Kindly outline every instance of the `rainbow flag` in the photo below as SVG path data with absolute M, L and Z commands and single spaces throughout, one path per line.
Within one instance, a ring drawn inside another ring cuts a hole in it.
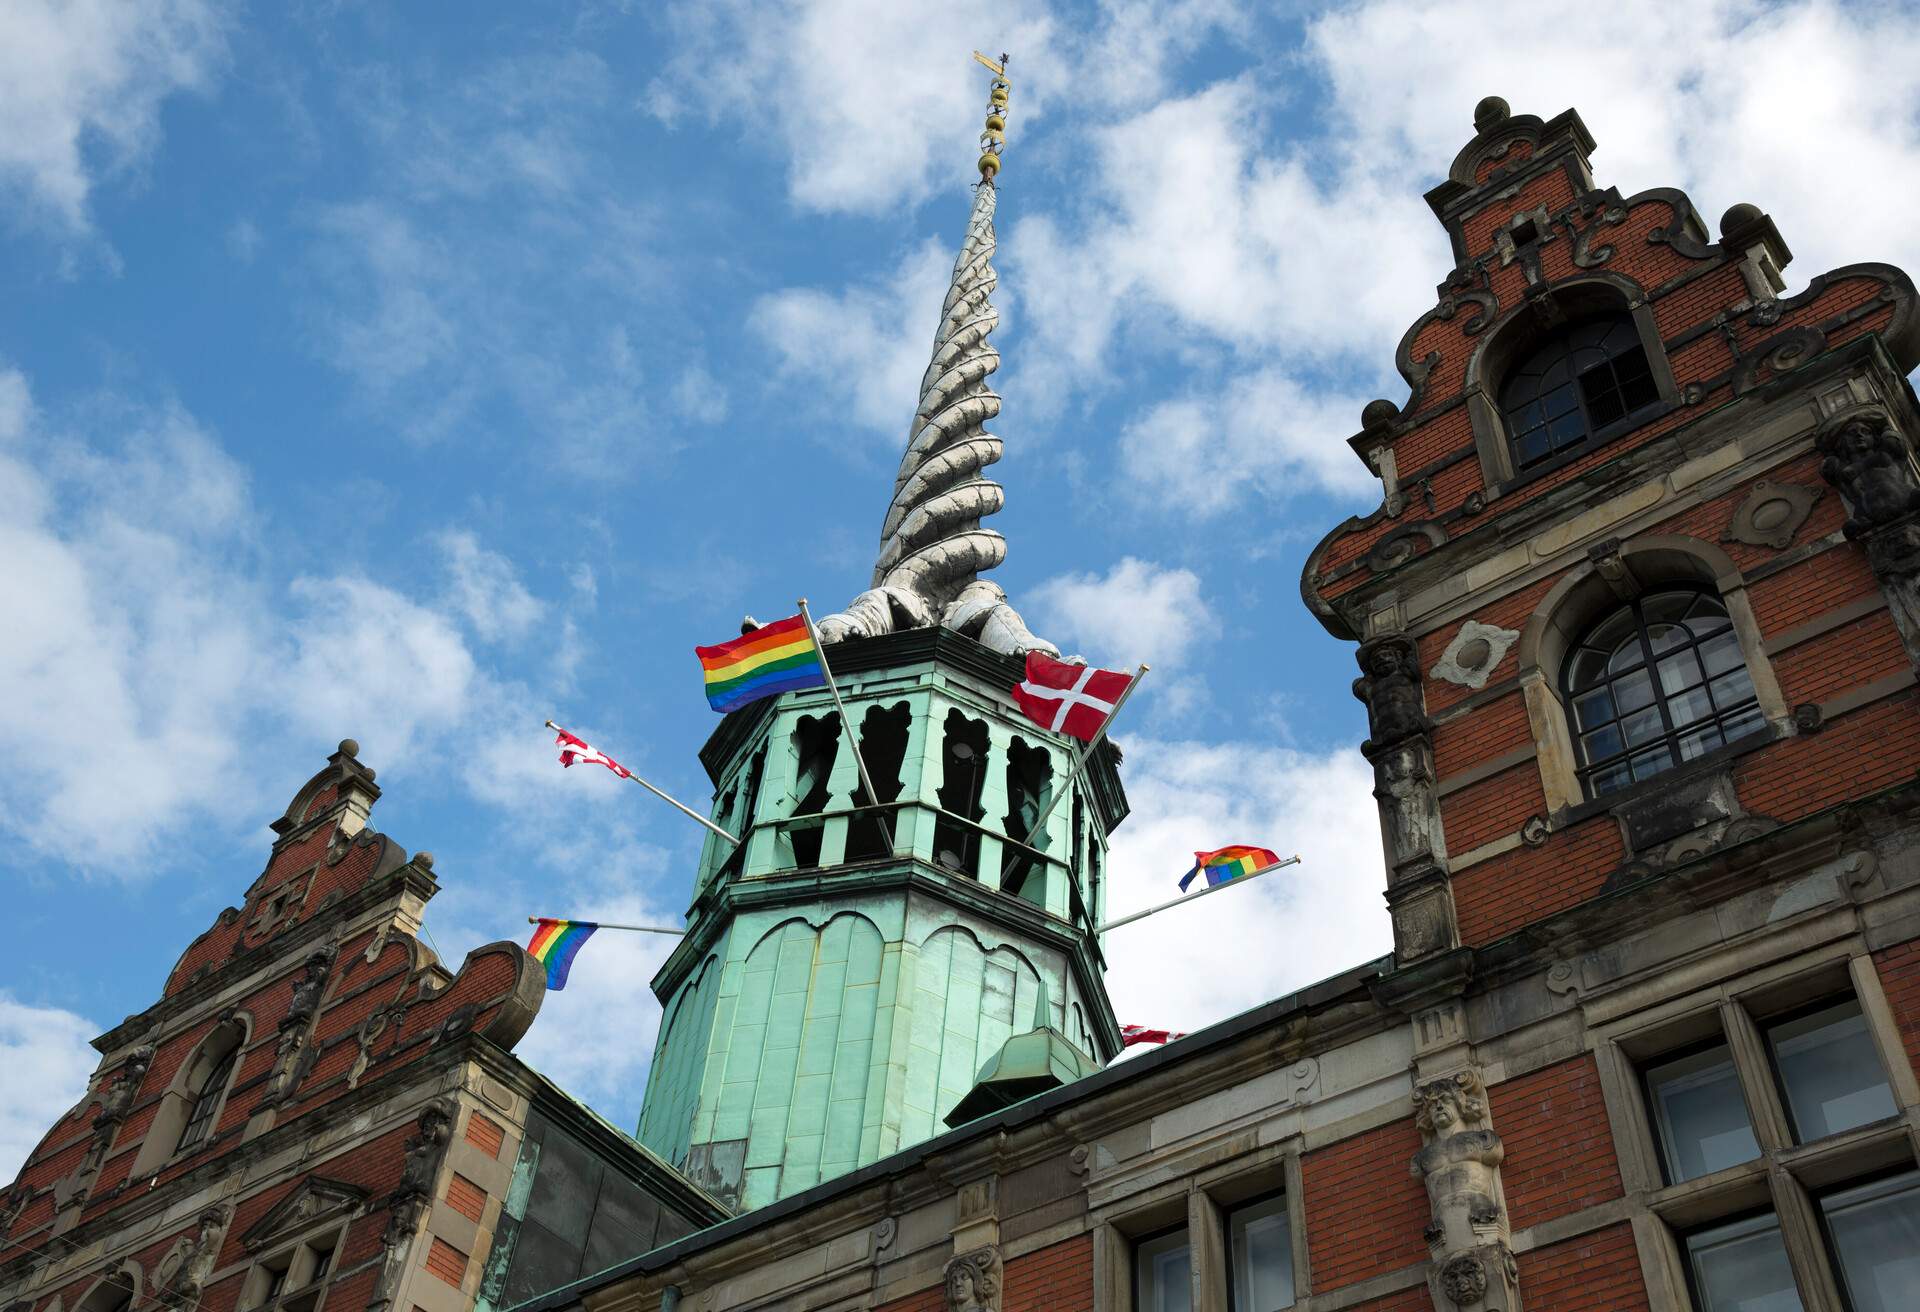
M 538 923 L 526 950 L 546 967 L 547 987 L 556 991 L 564 988 L 572 961 L 581 947 L 599 926 L 594 922 L 584 922 L 541 918 Z
M 795 690 L 825 686 L 827 682 L 823 657 L 813 640 L 803 616 L 797 615 L 769 624 L 724 644 L 695 647 L 704 672 L 705 688 L 712 709 L 724 714 L 764 697 Z
M 1195 877 L 1204 872 L 1208 886 L 1216 886 L 1236 878 L 1247 876 L 1279 863 L 1280 859 L 1274 852 L 1263 848 L 1241 845 L 1231 845 L 1216 850 L 1195 853 L 1195 866 L 1178 882 L 1183 893 Z

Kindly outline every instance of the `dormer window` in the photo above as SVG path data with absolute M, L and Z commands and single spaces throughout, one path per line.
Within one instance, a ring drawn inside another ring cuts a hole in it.
M 1598 437 L 1608 436 L 1613 428 L 1657 401 L 1660 395 L 1639 334 L 1630 316 L 1622 315 L 1572 325 L 1537 348 L 1512 369 L 1501 388 L 1500 402 L 1516 472 L 1524 471 Z

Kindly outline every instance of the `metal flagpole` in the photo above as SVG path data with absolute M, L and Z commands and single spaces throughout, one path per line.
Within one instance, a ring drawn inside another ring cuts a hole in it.
M 625 772 L 625 776 L 736 847 L 741 846 L 741 840 L 622 765 L 621 769 Z M 546 727 L 560 733 L 571 733 L 550 719 L 546 719 Z
M 1196 893 L 1186 894 L 1164 903 L 1097 926 L 1095 932 L 1101 933 L 1144 918 L 1151 915 L 1222 890 L 1243 885 L 1270 872 L 1300 863 L 1301 859 L 1297 854 L 1244 876 L 1207 887 Z
M 1149 665 L 1143 663 L 1138 666 L 1136 675 L 1132 678 L 1095 734 L 1084 746 L 1075 758 L 1069 775 L 1068 788 L 1055 790 L 1030 830 L 1023 846 L 1033 849 L 1033 839 L 1038 836 L 1064 792 L 1070 791 L 1087 759 L 1104 738 L 1112 723 L 1150 669 Z
M 848 733 L 862 786 L 871 807 L 878 808 L 881 804 L 868 772 L 860 748 L 860 733 L 848 715 L 825 653 L 825 645 L 821 640 L 810 613 L 807 598 L 798 598 L 798 607 L 820 659 L 822 671 L 843 725 Z M 876 816 L 888 838 L 888 846 L 892 846 L 893 836 L 883 812 Z
M 567 921 L 572 924 L 588 924 L 597 929 L 612 929 L 681 936 L 687 932 L 684 928 L 677 928 L 595 922 Z M 528 923 L 537 925 L 543 923 L 557 923 L 563 918 L 547 918 L 528 916 Z

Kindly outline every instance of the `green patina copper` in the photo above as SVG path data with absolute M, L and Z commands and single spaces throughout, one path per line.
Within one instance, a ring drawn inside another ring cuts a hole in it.
M 758 1207 L 934 1135 L 992 1065 L 1012 1073 L 1038 1061 L 1063 1081 L 1088 1073 L 1119 1050 L 1095 926 L 1104 912 L 1107 835 L 1127 812 L 1113 750 L 1098 752 L 1077 782 L 1071 778 L 1074 741 L 1035 728 L 1007 698 L 1020 664 L 950 630 L 924 629 L 837 644 L 830 650 L 850 724 L 839 724 L 826 691 L 788 694 L 729 715 L 701 755 L 716 785 L 713 819 L 745 840 L 738 850 L 715 838 L 702 855 L 685 938 L 652 982 L 665 1012 L 638 1131 L 639 1140 L 732 1207 Z M 861 732 L 881 806 L 865 810 L 850 735 Z M 1068 789 L 1030 851 L 1018 844 L 1052 788 Z M 884 748 L 904 734 L 897 772 Z M 954 756 L 955 742 L 969 746 L 971 761 Z

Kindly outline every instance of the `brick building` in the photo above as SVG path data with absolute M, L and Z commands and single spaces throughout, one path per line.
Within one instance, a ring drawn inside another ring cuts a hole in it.
M 989 150 L 871 590 L 825 621 L 850 704 L 796 691 L 733 714 L 708 746 L 716 819 L 744 841 L 702 855 L 687 938 L 654 983 L 666 1010 L 643 1130 L 659 1158 L 593 1118 L 510 1056 L 539 1002 L 539 980 L 517 946 L 489 945 L 449 976 L 412 937 L 433 875 L 364 825 L 377 790 L 349 744 L 294 800 L 262 879 L 180 962 L 160 1003 L 101 1039 L 102 1074 L 6 1195 L 0 1305 L 35 1312 L 113 1312 L 152 1301 L 224 1312 L 765 1310 L 1478 1312 L 1752 1308 L 1868 1312 L 1913 1306 L 1920 1267 L 1920 486 L 1915 287 L 1890 266 L 1848 265 L 1783 296 L 1788 247 L 1762 211 L 1740 204 L 1711 233 L 1683 193 L 1600 188 L 1579 116 L 1519 117 L 1492 98 L 1429 203 L 1452 239 L 1456 265 L 1397 349 L 1410 397 L 1367 405 L 1352 448 L 1382 480 L 1382 506 L 1331 531 L 1306 563 L 1305 604 L 1358 654 L 1387 866 L 1393 952 L 1121 1065 L 1099 971 L 1104 840 L 1126 812 L 1113 753 L 1080 770 L 1068 742 L 1012 713 L 1003 690 L 1037 640 L 979 573 L 1000 560 L 989 417 L 994 152 Z M 882 761 L 877 780 L 853 771 L 853 741 Z M 988 133 L 1005 130 L 1005 78 L 997 78 Z
M 1430 202 L 1457 260 L 1397 350 L 1410 397 L 1369 404 L 1352 448 L 1382 479 L 1382 506 L 1331 531 L 1312 553 L 1301 584 L 1307 606 L 1335 636 L 1356 642 L 1384 840 L 1395 952 L 1146 1055 L 1005 1106 L 970 1096 L 946 1117 L 962 1123 L 531 1302 L 525 1312 L 773 1309 L 1331 1312 L 1763 1308 L 1863 1312 L 1913 1306 L 1920 1279 L 1920 692 L 1919 409 L 1905 376 L 1920 358 L 1914 284 L 1888 265 L 1846 265 L 1784 296 L 1788 246 L 1760 209 L 1735 205 L 1713 233 L 1678 190 L 1623 195 L 1594 181 L 1591 136 L 1573 111 L 1542 121 L 1490 98 Z M 829 889 L 841 866 L 827 860 L 811 876 Z
M 339 1312 L 348 1308 L 452 1312 L 524 1298 L 718 1219 L 720 1207 L 511 1055 L 545 995 L 544 972 L 516 943 L 480 947 L 452 974 L 415 935 L 437 885 L 429 853 L 412 855 L 367 824 L 380 789 L 348 740 L 272 825 L 277 839 L 239 909 L 229 907 L 179 958 L 158 1001 L 94 1041 L 103 1057 L 83 1099 L 54 1125 L 0 1200 L 0 1306 L 12 1312 L 106 1312 L 163 1307 L 182 1312 Z

